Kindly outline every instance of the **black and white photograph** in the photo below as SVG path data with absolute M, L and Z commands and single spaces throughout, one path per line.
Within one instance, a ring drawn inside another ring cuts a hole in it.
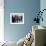
M 10 13 L 10 24 L 24 24 L 24 13 Z

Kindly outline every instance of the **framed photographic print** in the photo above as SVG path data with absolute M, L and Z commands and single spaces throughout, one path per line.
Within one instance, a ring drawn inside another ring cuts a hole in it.
M 10 13 L 10 24 L 24 24 L 24 13 Z

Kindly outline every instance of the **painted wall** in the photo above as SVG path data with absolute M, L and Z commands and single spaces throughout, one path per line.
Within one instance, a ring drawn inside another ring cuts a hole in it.
M 25 36 L 30 30 L 31 32 L 32 26 L 32 22 L 34 18 L 34 17 L 38 16 L 36 14 L 36 12 L 38 12 L 40 8 L 40 0 L 4 0 L 4 30 L 5 40 L 10 41 L 17 41 L 21 38 Z M 24 13 L 24 24 L 19 24 L 21 25 L 17 24 L 19 25 L 11 25 L 10 22 L 10 13 L 12 12 L 19 13 L 17 12 L 22 13 Z
M 43 23 L 41 20 L 40 25 L 45 26 L 46 26 L 46 10 L 43 12 L 42 18 L 43 16 Z M 41 0 L 40 3 L 40 7 L 41 11 L 44 9 L 46 9 L 46 4 L 46 0 Z

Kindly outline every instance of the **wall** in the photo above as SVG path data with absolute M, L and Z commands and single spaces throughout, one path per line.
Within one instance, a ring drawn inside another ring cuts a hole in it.
M 34 14 L 40 10 L 40 0 L 4 0 L 4 30 L 5 40 L 10 41 L 17 41 L 21 38 L 25 36 L 30 30 L 31 32 L 32 25 L 32 21 L 34 18 L 35 17 L 38 15 Z M 24 13 L 24 24 L 19 24 L 21 25 L 17 24 L 19 25 L 14 24 L 16 25 L 11 25 L 10 22 L 10 14 L 11 12 L 15 12 L 15 13 L 19 12 L 20 13 Z
M 46 17 L 46 10 L 43 12 L 42 18 L 43 16 L 43 23 L 41 20 L 40 25 L 41 25 L 46 27 L 46 19 L 45 21 Z M 41 11 L 44 9 L 46 9 L 46 4 L 46 0 L 40 0 L 40 7 Z
M 0 0 L 0 42 L 4 41 L 4 2 L 3 1 L 5 0 Z

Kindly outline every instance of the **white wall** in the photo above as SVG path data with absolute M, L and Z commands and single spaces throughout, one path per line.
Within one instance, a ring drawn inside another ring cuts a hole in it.
M 46 9 L 46 0 L 40 0 L 40 10 L 43 11 L 41 10 Z M 41 25 L 46 26 L 46 11 L 44 11 L 43 14 L 43 16 L 42 16 L 44 20 L 43 23 L 41 20 L 40 23 Z
M 0 0 L 0 42 L 3 42 L 4 40 L 4 7 L 3 9 L 4 5 L 4 1 L 2 0 Z

